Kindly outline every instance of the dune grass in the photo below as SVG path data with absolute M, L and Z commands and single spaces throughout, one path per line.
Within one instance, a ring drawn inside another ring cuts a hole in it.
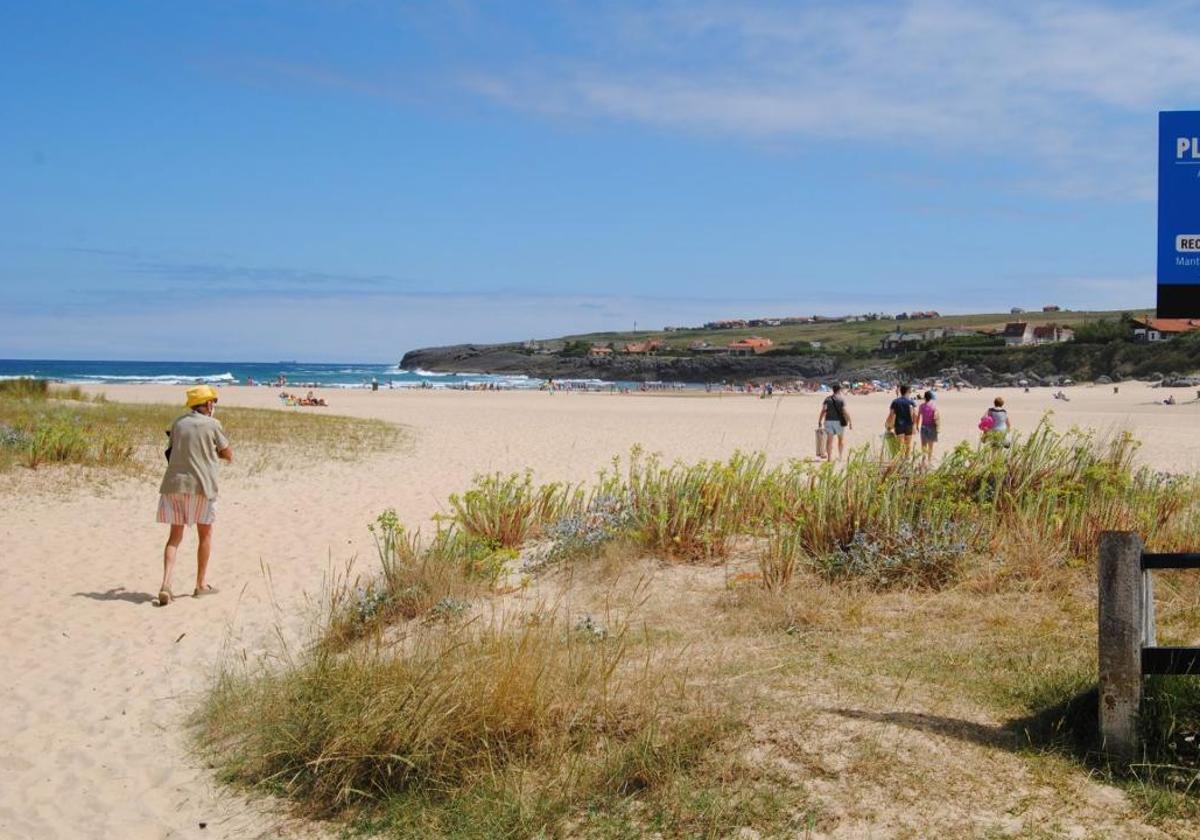
M 74 464 L 134 470 L 147 467 L 159 468 L 167 442 L 165 432 L 184 409 L 176 406 L 114 403 L 102 398 L 90 398 L 77 387 L 53 386 L 43 380 L 0 380 L 0 471 L 22 466 L 34 469 L 52 464 Z M 378 421 L 284 411 L 240 408 L 221 408 L 218 415 L 236 448 L 285 453 L 300 457 L 351 459 L 398 445 L 404 434 L 399 427 Z
M 737 730 L 736 719 L 707 692 L 689 685 L 682 656 L 645 646 L 628 623 L 601 632 L 572 628 L 555 610 L 536 610 L 492 621 L 459 619 L 411 626 L 401 639 L 386 644 L 381 636 L 336 653 L 319 645 L 285 668 L 225 670 L 200 715 L 202 738 L 227 781 L 264 788 L 293 799 L 308 816 L 357 815 L 363 824 L 401 836 L 469 835 L 473 836 L 534 836 L 582 809 L 658 791 L 699 767 L 707 755 Z
M 343 819 L 356 830 L 396 836 L 729 836 L 746 827 L 772 837 L 836 828 L 848 813 L 883 819 L 863 797 L 943 799 L 947 788 L 980 771 L 971 750 L 997 751 L 1028 776 L 1026 797 L 1063 814 L 1095 779 L 1124 788 L 1132 809 L 1105 819 L 1176 830 L 1200 816 L 1200 690 L 1196 679 L 1152 680 L 1144 718 L 1145 760 L 1132 767 L 1111 767 L 1096 742 L 1095 549 L 1099 530 L 1133 528 L 1158 550 L 1195 549 L 1200 498 L 1196 477 L 1163 475 L 1134 466 L 1130 438 L 1103 439 L 1041 427 L 1009 449 L 961 446 L 933 470 L 911 461 L 880 463 L 863 451 L 841 467 L 793 463 L 768 468 L 762 456 L 736 455 L 726 462 L 666 465 L 637 451 L 584 487 L 536 484 L 529 475 L 485 476 L 452 504 L 453 514 L 427 542 L 404 528 L 393 510 L 373 522 L 380 574 L 336 583 L 311 647 L 265 668 L 233 665 L 222 673 L 199 720 L 202 744 L 225 779 L 287 796 L 305 814 Z M 1182 573 L 1163 576 L 1159 590 L 1159 639 L 1187 645 L 1200 638 L 1200 582 Z M 586 580 L 616 582 L 643 562 L 686 573 L 630 595 L 621 611 Z M 961 834 L 964 823 L 914 807 L 893 827 L 918 834 Z M 961 745 L 928 756 L 861 735 L 898 729 Z M 574 612 L 500 587 L 525 568 L 543 579 Z M 1008 814 L 1006 786 L 976 782 L 959 793 Z M 712 583 L 699 605 L 694 574 Z M 1085 829 L 1092 816 L 1082 804 L 1075 817 Z

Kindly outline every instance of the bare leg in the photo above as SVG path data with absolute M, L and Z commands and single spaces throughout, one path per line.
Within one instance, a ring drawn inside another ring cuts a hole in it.
M 197 524 L 197 530 L 199 539 L 197 553 L 197 566 L 196 589 L 201 591 L 205 585 L 205 577 L 211 553 L 213 524 Z
M 160 592 L 171 592 L 171 582 L 177 555 L 178 548 L 184 536 L 185 526 L 181 525 L 171 525 L 168 539 L 163 551 L 163 577 L 160 587 Z
M 842 434 L 837 436 L 838 450 L 838 455 L 837 457 L 840 462 L 844 454 L 844 442 L 845 438 L 844 434 Z

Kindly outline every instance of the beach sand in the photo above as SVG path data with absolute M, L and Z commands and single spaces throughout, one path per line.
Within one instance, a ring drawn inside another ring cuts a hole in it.
M 586 480 L 636 443 L 669 459 L 724 458 L 736 449 L 765 451 L 773 461 L 811 457 L 820 395 L 789 395 L 767 400 L 741 395 L 671 395 L 424 391 L 323 391 L 331 407 L 282 409 L 385 419 L 410 427 L 405 446 L 355 462 L 241 458 L 224 473 L 210 580 L 222 590 L 218 597 L 180 600 L 164 610 L 151 606 L 166 528 L 153 522 L 158 478 L 86 477 L 54 470 L 8 474 L 0 496 L 0 608 L 5 623 L 0 662 L 0 837 L 110 837 L 132 838 L 318 836 L 321 828 L 286 822 L 266 802 L 250 803 L 222 789 L 189 749 L 185 725 L 221 657 L 267 651 L 276 628 L 293 642 L 300 637 L 310 601 L 319 595 L 326 574 L 358 555 L 364 567 L 375 556 L 366 525 L 391 506 L 408 525 L 422 525 L 478 472 L 534 470 L 539 479 Z M 1048 410 L 1057 427 L 1084 426 L 1106 435 L 1128 429 L 1143 443 L 1138 460 L 1161 470 L 1200 471 L 1200 404 L 1194 391 L 1122 384 L 1118 395 L 1108 386 L 1066 388 L 1070 402 L 1051 399 L 1051 389 L 989 389 L 940 395 L 943 429 L 939 452 L 977 436 L 976 423 L 995 395 L 1004 395 L 1017 430 L 1029 431 Z M 890 394 L 848 398 L 854 426 L 848 445 L 878 444 Z M 180 403 L 183 389 L 153 386 L 102 387 L 111 400 Z M 220 406 L 280 407 L 274 388 L 223 388 Z M 191 532 L 181 550 L 175 590 L 190 593 L 195 541 Z M 1173 392 L 1179 405 L 1158 404 Z M 229 428 L 237 453 L 237 427 Z

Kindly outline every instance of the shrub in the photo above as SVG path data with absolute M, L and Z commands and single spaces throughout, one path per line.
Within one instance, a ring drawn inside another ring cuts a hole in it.
M 627 479 L 628 516 L 631 536 L 642 545 L 670 557 L 693 560 L 724 556 L 731 536 L 754 529 L 766 509 L 765 456 L 736 453 L 726 462 L 702 462 L 688 467 L 677 463 L 664 468 L 655 456 L 643 460 L 636 450 L 631 458 Z
M 88 458 L 90 450 L 89 440 L 82 427 L 70 418 L 55 417 L 34 429 L 29 439 L 27 465 L 33 469 L 44 463 L 84 463 Z
M 957 580 L 963 569 L 968 543 L 962 533 L 963 527 L 947 520 L 935 523 L 921 520 L 915 525 L 901 523 L 894 532 L 877 534 L 866 532 L 858 532 L 847 546 L 819 557 L 816 566 L 830 580 L 854 579 L 876 589 L 903 587 L 934 590 L 943 588 Z
M 472 488 L 461 496 L 454 494 L 450 498 L 456 521 L 468 535 L 505 548 L 518 548 L 545 523 L 558 519 L 572 506 L 579 504 L 580 495 L 564 484 L 553 483 L 534 487 L 531 472 L 527 471 L 524 475 L 512 474 L 504 477 L 499 473 L 476 477 Z
M 0 398 L 27 399 L 45 399 L 49 392 L 49 384 L 48 380 L 23 377 L 12 379 L 0 380 Z
M 621 498 L 606 494 L 596 494 L 581 512 L 569 515 L 558 520 L 546 528 L 545 535 L 554 542 L 547 559 L 551 561 L 587 558 L 594 558 L 600 554 L 605 545 L 625 534 L 629 527 L 629 511 Z

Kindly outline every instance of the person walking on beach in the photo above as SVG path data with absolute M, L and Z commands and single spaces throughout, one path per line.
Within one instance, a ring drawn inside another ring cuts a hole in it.
M 912 440 L 916 422 L 916 407 L 914 402 L 909 398 L 910 386 L 906 384 L 901 384 L 899 391 L 901 395 L 892 401 L 887 419 L 885 423 L 886 430 L 894 434 L 898 440 L 902 453 L 907 456 L 911 452 Z
M 844 451 L 844 435 L 846 430 L 852 428 L 851 421 L 843 399 L 840 395 L 842 385 L 835 383 L 832 387 L 832 394 L 823 401 L 817 425 L 824 430 L 824 450 L 823 455 L 825 460 L 832 460 L 833 437 L 837 438 L 839 461 Z
M 940 421 L 939 412 L 935 404 L 933 392 L 927 390 L 923 396 L 923 400 L 918 409 L 918 422 L 921 444 L 925 459 L 927 464 L 932 461 L 934 446 L 938 439 L 938 428 Z
M 211 551 L 213 525 L 215 521 L 219 459 L 232 462 L 232 449 L 221 425 L 214 417 L 217 394 L 211 386 L 201 385 L 186 391 L 186 407 L 190 410 L 175 420 L 169 432 L 168 464 L 161 484 L 157 521 L 171 526 L 163 557 L 163 577 L 157 600 L 158 606 L 166 606 L 174 599 L 171 584 L 177 552 L 187 526 L 195 525 L 198 533 L 197 572 L 193 598 L 217 592 L 205 579 Z

